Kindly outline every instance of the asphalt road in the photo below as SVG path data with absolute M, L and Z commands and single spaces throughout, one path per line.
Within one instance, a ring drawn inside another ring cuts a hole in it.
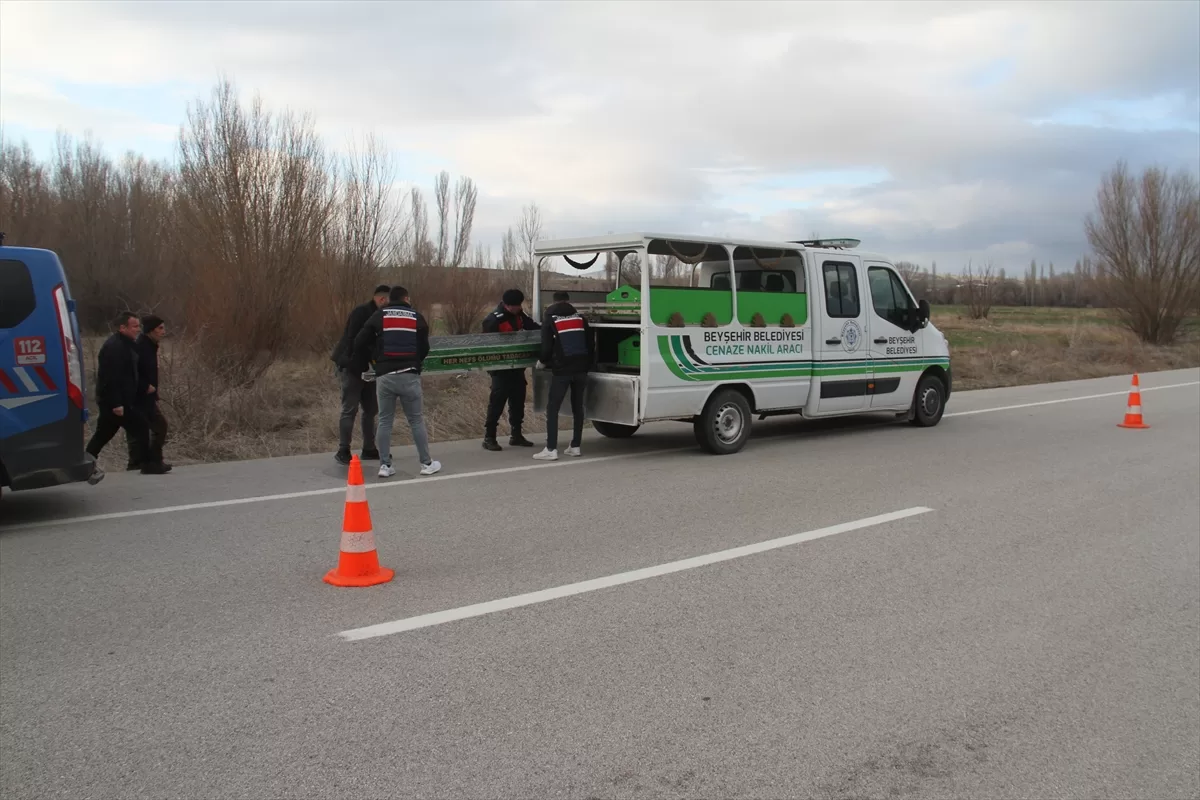
M 763 421 L 742 454 L 703 456 L 683 424 L 653 425 L 626 442 L 587 438 L 582 459 L 539 465 L 529 451 L 485 453 L 475 441 L 434 447 L 445 473 L 421 479 L 410 470 L 367 491 L 381 560 L 396 571 L 394 582 L 369 589 L 336 589 L 320 579 L 337 562 L 345 476 L 327 455 L 175 469 L 167 477 L 111 473 L 102 484 L 5 495 L 0 522 L 0 794 L 5 798 L 616 797 L 1197 798 L 1200 784 L 1200 370 L 1142 375 L 1147 431 L 1120 430 L 1128 377 L 956 394 L 941 425 L 928 431 L 869 418 L 816 423 L 785 418 Z M 613 576 L 551 599 L 497 612 L 491 601 Z M 423 615 L 428 626 L 356 639 L 338 634 Z M 867 526 L 833 527 L 903 510 L 908 516 Z M 627 573 L 717 553 L 669 572 Z M 476 616 L 450 621 L 436 614 L 474 604 Z M 757 543 L 762 552 L 731 558 L 727 550 Z M 775 541 L 810 531 L 823 538 Z

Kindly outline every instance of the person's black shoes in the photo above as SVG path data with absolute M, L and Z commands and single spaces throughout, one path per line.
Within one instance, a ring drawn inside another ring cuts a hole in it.
M 485 437 L 481 446 L 486 450 L 497 452 L 501 451 L 502 447 L 498 443 L 494 437 Z
M 509 442 L 510 446 L 529 447 L 533 447 L 534 443 L 524 438 L 521 433 L 515 433 L 510 438 Z
M 362 461 L 377 461 L 381 458 L 378 449 L 365 449 L 361 452 L 360 459 Z
M 172 469 L 172 465 L 161 462 L 157 463 L 146 464 L 141 467 L 141 474 L 164 474 L 169 473 Z
M 335 455 L 335 459 L 339 464 L 348 465 L 351 463 L 351 454 L 349 448 L 340 448 Z

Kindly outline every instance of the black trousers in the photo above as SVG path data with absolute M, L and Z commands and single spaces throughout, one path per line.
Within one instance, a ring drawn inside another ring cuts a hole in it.
M 149 429 L 149 438 L 148 451 L 149 457 L 139 456 L 138 451 L 138 441 L 130 429 L 126 428 L 126 437 L 129 454 L 129 467 L 136 467 L 146 463 L 163 463 L 163 451 L 167 437 L 169 428 L 166 418 L 159 409 L 157 403 L 153 403 L 142 410 L 146 417 Z
M 351 445 L 355 419 L 361 406 L 362 411 L 361 426 L 363 451 L 377 450 L 376 433 L 378 409 L 377 388 L 375 383 L 362 381 L 361 372 L 350 369 L 341 369 L 338 374 L 341 387 L 341 411 L 339 421 L 339 449 L 348 450 Z
M 573 419 L 573 435 L 570 446 L 580 447 L 584 421 L 584 396 L 587 382 L 588 372 L 567 375 L 554 375 L 550 386 L 546 412 L 547 422 L 547 449 L 553 450 L 557 449 L 559 411 L 569 389 Z
M 124 429 L 132 440 L 130 444 L 130 458 L 136 457 L 141 461 L 150 450 L 150 428 L 149 421 L 143 411 L 132 407 L 125 407 L 121 416 L 115 415 L 111 409 L 103 409 L 99 411 L 94 433 L 86 447 L 88 453 L 97 458 L 104 447 L 109 443 L 119 430 Z
M 508 406 L 508 417 L 513 436 L 520 433 L 523 421 L 527 389 L 525 370 L 501 370 L 491 372 L 491 388 L 485 424 L 485 436 L 495 438 L 499 421 L 506 405 Z

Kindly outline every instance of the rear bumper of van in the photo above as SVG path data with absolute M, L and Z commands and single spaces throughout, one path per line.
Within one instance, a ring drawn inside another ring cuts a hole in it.
M 88 480 L 96 469 L 95 459 L 84 451 L 84 429 L 81 421 L 66 419 L 9 437 L 0 442 L 0 461 L 3 465 L 6 481 L 12 491 L 42 488 Z

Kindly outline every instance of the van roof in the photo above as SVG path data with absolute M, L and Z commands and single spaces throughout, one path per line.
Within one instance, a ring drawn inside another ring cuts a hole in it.
M 765 240 L 647 232 L 631 232 L 569 239 L 539 240 L 535 246 L 534 254 L 540 256 L 585 253 L 607 250 L 641 247 L 646 240 L 657 239 L 681 242 L 736 246 L 748 246 L 766 249 L 789 249 L 804 252 L 831 253 L 853 253 L 861 258 L 891 262 L 889 258 L 880 254 L 853 249 L 823 248 L 811 247 L 792 241 Z

